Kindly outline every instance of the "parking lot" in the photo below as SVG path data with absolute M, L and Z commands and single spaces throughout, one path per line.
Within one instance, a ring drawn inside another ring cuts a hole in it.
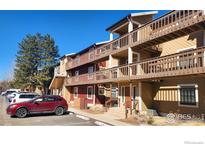
M 6 109 L 8 105 L 8 103 L 5 98 L 0 96 L 0 126 L 51 126 L 49 125 L 54 126 L 95 126 L 95 120 L 90 118 L 86 118 L 79 115 L 74 114 L 76 113 L 67 112 L 65 115 L 61 116 L 57 116 L 53 114 L 49 113 L 50 114 L 39 114 L 31 115 L 25 118 L 21 118 L 11 117 L 10 116 L 6 114 Z

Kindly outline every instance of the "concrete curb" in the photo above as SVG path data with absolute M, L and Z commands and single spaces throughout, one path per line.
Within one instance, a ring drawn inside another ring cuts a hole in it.
M 77 115 L 80 115 L 81 119 L 83 115 L 83 117 L 88 117 L 95 120 L 95 124 L 101 126 L 134 126 L 134 125 L 123 122 L 121 122 L 117 120 L 113 119 L 115 118 L 105 114 L 103 116 L 103 114 L 101 115 L 96 115 L 89 113 L 87 113 L 81 110 L 73 108 L 69 108 L 69 111 L 72 112 Z

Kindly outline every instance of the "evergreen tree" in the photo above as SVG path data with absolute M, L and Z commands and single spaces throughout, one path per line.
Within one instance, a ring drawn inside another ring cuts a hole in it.
M 16 61 L 16 66 L 14 76 L 14 85 L 19 88 L 31 87 L 31 89 L 35 89 L 38 85 L 39 86 L 43 87 L 44 91 L 43 92 L 47 94 L 49 85 L 53 76 L 53 68 L 56 64 L 58 61 L 59 54 L 58 53 L 58 48 L 55 43 L 54 39 L 49 35 L 42 36 L 39 32 L 35 35 L 26 35 L 26 36 L 19 45 L 19 51 L 17 52 Z

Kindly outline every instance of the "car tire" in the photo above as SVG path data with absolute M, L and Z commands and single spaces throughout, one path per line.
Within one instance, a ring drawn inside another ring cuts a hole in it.
M 16 112 L 16 116 L 19 118 L 23 118 L 27 116 L 28 112 L 26 108 L 19 108 Z
M 59 116 L 64 114 L 64 108 L 62 107 L 57 107 L 55 110 L 55 114 Z

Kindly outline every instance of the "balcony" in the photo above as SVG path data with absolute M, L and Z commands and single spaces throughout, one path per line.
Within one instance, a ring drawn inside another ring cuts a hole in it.
M 139 49 L 137 50 L 144 48 L 159 44 L 179 37 L 190 34 L 191 33 L 205 28 L 205 15 L 203 11 L 199 10 L 183 10 L 181 11 L 173 11 L 164 16 L 161 17 L 136 29 L 132 32 L 127 34 L 100 47 L 96 49 L 83 54 L 81 56 L 77 57 L 67 64 L 66 68 L 67 70 L 83 65 L 87 63 L 93 62 L 112 54 L 125 50 L 129 47 L 133 47 Z
M 164 16 L 161 17 L 153 21 L 142 26 L 131 33 L 131 39 L 132 37 L 130 44 L 131 47 L 137 46 L 138 49 L 144 48 L 144 47 L 152 45 L 156 45 L 182 36 L 186 35 L 198 30 L 203 29 L 205 28 L 205 24 L 203 23 L 205 19 L 205 15 L 203 11 L 199 10 L 184 10 L 180 11 L 176 10 L 178 11 L 173 11 Z
M 95 83 L 94 75 L 96 74 L 93 73 L 89 73 L 91 74 L 85 74 L 77 76 L 69 77 L 66 79 L 66 85 L 68 86 L 75 85 L 79 85 L 90 84 Z
M 133 80 L 145 80 L 160 79 L 170 77 L 182 76 L 187 75 L 194 75 L 201 74 L 205 73 L 205 47 L 201 47 L 193 50 L 188 50 L 183 52 L 170 55 L 161 57 L 158 57 L 135 63 L 128 65 L 121 66 L 103 70 L 94 73 L 88 74 L 84 74 L 77 77 L 75 77 L 67 78 L 67 84 L 68 86 L 85 84 L 91 84 L 111 82 L 119 82 Z
M 171 77 L 175 76 L 192 75 L 200 74 L 205 73 L 205 47 L 202 47 L 197 49 L 186 51 L 184 51 L 184 52 L 156 58 L 144 61 L 137 64 L 134 64 L 130 65 L 130 69 L 134 71 L 130 74 L 130 79 L 150 79 L 155 78 L 153 79 L 160 78 Z

